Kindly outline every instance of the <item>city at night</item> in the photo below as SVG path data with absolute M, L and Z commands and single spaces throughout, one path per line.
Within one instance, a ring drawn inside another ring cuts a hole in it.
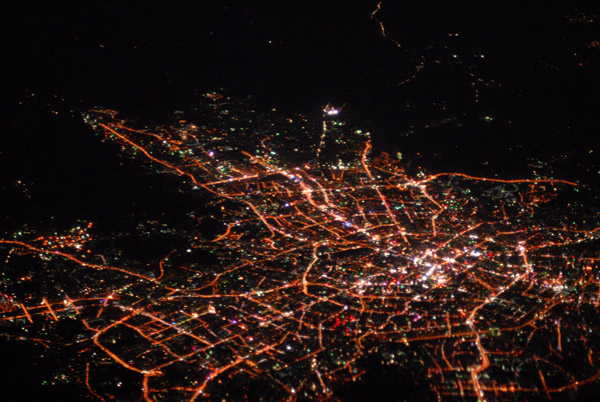
M 89 4 L 68 1 L 52 4 L 33 2 L 10 5 L 3 30 L 5 62 L 0 180 L 0 347 L 3 368 L 1 401 L 536 401 L 594 401 L 600 393 L 600 154 L 599 127 L 600 8 L 566 1 L 413 3 L 398 1 L 261 3 L 224 1 L 188 2 L 97 2 Z

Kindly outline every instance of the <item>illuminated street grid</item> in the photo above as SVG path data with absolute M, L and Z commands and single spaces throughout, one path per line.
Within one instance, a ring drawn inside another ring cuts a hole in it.
M 1 242 L 6 253 L 5 268 L 16 264 L 32 266 L 30 277 L 12 278 L 3 272 L 2 322 L 21 329 L 14 337 L 31 340 L 48 348 L 75 347 L 77 357 L 61 375 L 83 383 L 95 398 L 108 401 L 122 389 L 147 401 L 217 399 L 243 394 L 256 383 L 267 400 L 337 398 L 333 390 L 340 384 L 362 380 L 365 359 L 374 356 L 384 365 L 423 369 L 432 392 L 445 398 L 483 399 L 488 397 L 510 399 L 515 395 L 554 395 L 596 380 L 599 376 L 597 309 L 600 299 L 597 250 L 598 229 L 591 223 L 564 221 L 569 208 L 557 201 L 562 193 L 577 195 L 578 184 L 555 179 L 503 180 L 450 173 L 408 175 L 403 162 L 384 153 L 373 158 L 369 136 L 342 120 L 343 111 L 327 106 L 318 125 L 301 116 L 247 114 L 222 94 L 207 94 L 196 113 L 205 123 L 181 120 L 170 126 L 139 126 L 106 109 L 84 112 L 84 120 L 108 141 L 119 143 L 126 154 L 151 166 L 155 171 L 176 174 L 185 182 L 180 191 L 199 193 L 199 207 L 224 224 L 218 235 L 207 240 L 196 226 L 147 229 L 147 237 L 166 229 L 180 234 L 190 245 L 149 263 L 125 259 L 95 236 L 92 222 L 60 235 L 36 237 L 31 233 L 19 233 Z M 119 368 L 133 374 L 125 385 L 110 376 Z M 61 321 L 72 323 L 68 335 L 57 330 Z

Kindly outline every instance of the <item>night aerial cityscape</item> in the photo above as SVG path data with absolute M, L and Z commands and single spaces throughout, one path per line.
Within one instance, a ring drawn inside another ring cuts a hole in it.
M 208 1 L 15 2 L 5 11 L 2 138 L 0 149 L 0 309 L 1 401 L 597 401 L 600 385 L 600 6 L 570 1 L 493 2 L 323 1 L 260 2 Z

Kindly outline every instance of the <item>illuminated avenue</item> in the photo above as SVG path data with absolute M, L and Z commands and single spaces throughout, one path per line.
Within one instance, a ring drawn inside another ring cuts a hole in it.
M 4 272 L 1 324 L 19 339 L 28 339 L 47 348 L 70 348 L 77 357 L 62 374 L 83 385 L 96 400 L 111 400 L 119 393 L 148 401 L 241 398 L 256 383 L 268 400 L 336 399 L 336 386 L 362 380 L 366 359 L 374 357 L 382 364 L 421 369 L 434 396 L 472 400 L 520 398 L 535 395 L 552 396 L 597 380 L 599 356 L 590 345 L 597 341 L 598 327 L 593 324 L 600 299 L 599 254 L 588 246 L 598 240 L 599 229 L 588 222 L 564 222 L 560 194 L 577 195 L 578 183 L 543 177 L 519 180 L 475 177 L 459 173 L 409 174 L 404 162 L 385 153 L 374 156 L 368 134 L 349 125 L 342 110 L 328 105 L 317 125 L 304 116 L 281 116 L 275 111 L 263 115 L 221 94 L 209 93 L 196 108 L 193 122 L 180 116 L 172 125 L 143 125 L 100 108 L 83 112 L 84 121 L 106 140 L 120 145 L 126 157 L 134 158 L 155 171 L 181 177 L 181 192 L 198 194 L 198 210 L 207 209 L 219 232 L 209 238 L 199 228 L 207 213 L 191 212 L 189 222 L 158 226 L 152 222 L 140 222 L 137 237 L 174 232 L 188 244 L 154 260 L 126 260 L 94 234 L 93 222 L 81 223 L 68 232 L 51 235 L 25 232 L 0 240 L 5 266 L 30 264 L 32 275 L 15 278 Z M 119 382 L 105 378 L 111 367 L 131 374 Z M 70 322 L 68 334 L 58 329 L 61 322 Z

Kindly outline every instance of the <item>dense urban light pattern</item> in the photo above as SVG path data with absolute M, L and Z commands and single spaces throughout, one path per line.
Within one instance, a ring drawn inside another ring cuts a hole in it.
M 94 235 L 93 223 L 81 224 L 65 234 L 38 236 L 23 231 L 0 241 L 5 257 L 4 269 L 1 324 L 18 339 L 28 339 L 49 348 L 65 348 L 73 360 L 60 376 L 83 383 L 95 399 L 188 400 L 235 398 L 257 391 L 267 400 L 334 399 L 339 385 L 362 381 L 368 359 L 422 373 L 434 396 L 513 399 L 515 395 L 554 395 L 600 378 L 596 313 L 600 299 L 599 254 L 592 249 L 600 233 L 593 220 L 573 221 L 564 194 L 576 200 L 578 183 L 549 178 L 515 180 L 475 177 L 460 173 L 410 174 L 403 162 L 384 153 L 373 158 L 369 134 L 350 126 L 339 109 L 327 105 L 319 125 L 302 116 L 260 114 L 222 95 L 212 92 L 194 109 L 195 122 L 181 119 L 172 125 L 147 126 L 102 109 L 83 112 L 84 119 L 104 140 L 119 143 L 126 154 L 159 172 L 181 176 L 181 192 L 198 193 L 199 206 L 187 222 L 159 225 L 155 222 L 139 222 L 139 231 L 126 236 L 157 237 L 164 233 L 176 234 L 185 244 L 160 257 L 141 256 L 139 261 L 125 258 L 105 240 Z M 219 234 L 209 237 L 203 228 L 208 220 Z M 11 278 L 11 272 L 22 272 L 27 265 L 29 274 Z

